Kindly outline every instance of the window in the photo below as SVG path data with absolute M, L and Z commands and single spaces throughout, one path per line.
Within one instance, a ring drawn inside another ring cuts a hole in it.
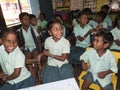
M 19 20 L 19 16 L 20 12 L 26 12 L 31 13 L 31 9 L 30 2 L 29 0 L 0 0 L 0 3 L 4 17 L 7 27 L 9 27 L 20 24 Z

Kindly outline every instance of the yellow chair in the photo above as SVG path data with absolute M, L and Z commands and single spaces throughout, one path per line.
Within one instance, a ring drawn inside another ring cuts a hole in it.
M 82 90 L 82 85 L 84 80 L 81 78 L 88 72 L 86 71 L 82 71 L 79 77 L 78 78 L 79 82 L 80 90 Z M 117 78 L 117 77 L 114 72 L 112 75 L 112 81 L 114 89 L 115 90 L 116 90 Z M 113 55 L 114 55 L 116 59 L 116 63 L 118 63 L 118 59 L 120 59 L 120 52 L 112 51 L 111 51 Z M 99 86 L 95 84 L 91 84 L 89 88 L 96 90 L 100 90 L 100 87 Z M 89 48 L 86 49 L 89 50 Z

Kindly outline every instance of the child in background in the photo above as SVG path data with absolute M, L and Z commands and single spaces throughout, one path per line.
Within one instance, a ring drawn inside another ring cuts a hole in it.
M 38 58 L 40 59 L 42 55 L 48 56 L 48 60 L 47 64 L 44 68 L 41 74 L 41 79 L 43 83 L 45 83 L 61 80 L 74 77 L 74 72 L 72 67 L 71 64 L 68 64 L 68 55 L 70 52 L 70 44 L 68 40 L 63 37 L 63 33 L 62 26 L 60 21 L 55 19 L 51 19 L 48 23 L 47 28 L 48 26 L 48 31 L 51 36 L 46 39 L 45 42 L 44 49 L 45 47 L 45 49 L 42 54 L 40 54 Z
M 38 27 L 39 25 L 41 30 L 42 30 L 46 29 L 47 25 L 47 21 L 45 19 L 45 14 L 44 13 L 40 13 L 40 15 L 39 15 L 37 23 L 38 23 Z
M 58 14 L 56 14 L 55 17 L 57 19 L 60 21 L 63 28 L 63 36 L 66 37 L 66 31 L 62 18 L 62 16 Z
M 31 76 L 31 74 L 27 69 L 25 66 L 25 57 L 21 50 L 19 48 L 17 44 L 18 40 L 17 39 L 17 35 L 14 31 L 8 30 L 6 30 L 3 35 L 2 37 L 3 45 L 0 46 L 0 64 L 2 68 L 3 72 L 3 73 L 0 74 L 0 79 L 2 79 L 5 83 L 4 85 L 0 86 L 0 90 L 17 90 L 23 88 L 29 87 L 35 85 L 33 76 Z
M 70 57 L 70 63 L 75 64 L 79 64 L 80 63 L 79 58 L 81 54 L 85 51 L 87 47 L 91 45 L 90 40 L 90 35 L 94 30 L 93 31 L 91 26 L 87 24 L 88 20 L 88 17 L 86 13 L 82 13 L 82 12 L 78 14 L 78 20 L 79 24 L 74 27 L 74 31 L 73 31 L 75 36 L 77 40 L 76 41 L 76 45 L 72 47 L 71 46 Z
M 100 32 L 95 35 L 93 43 L 93 48 L 92 48 L 81 55 L 80 59 L 82 63 L 82 69 L 86 71 L 88 71 L 86 75 L 84 76 L 83 77 L 84 81 L 82 86 L 82 90 L 88 90 L 89 86 L 93 83 L 94 83 L 100 86 L 101 88 L 101 90 L 113 90 L 113 87 L 111 79 L 111 75 L 113 72 L 117 73 L 117 65 L 115 59 L 115 58 L 108 48 L 109 48 L 113 41 L 113 37 L 111 33 L 103 29 Z
M 30 14 L 30 21 L 31 27 L 34 29 L 32 30 L 36 30 L 40 35 L 40 29 L 37 25 L 37 19 L 35 15 L 34 14 Z
M 115 26 L 111 31 L 112 34 L 114 38 L 114 41 L 111 47 L 110 48 L 110 49 L 120 51 L 120 14 L 118 14 L 115 19 Z
M 104 22 L 106 22 L 108 26 L 107 29 L 111 30 L 112 28 L 112 22 L 111 18 L 107 15 L 110 10 L 109 11 L 110 7 L 108 5 L 104 5 L 101 7 L 101 11 L 106 14 L 106 16 L 104 20 Z
M 82 11 L 82 12 L 87 14 L 88 16 L 88 23 L 91 27 L 92 25 L 92 28 L 96 28 L 97 24 L 98 23 L 94 21 L 93 18 L 93 14 L 90 8 L 84 8 Z
M 95 20 L 98 24 L 96 28 L 99 30 L 103 29 L 101 28 L 107 29 L 108 25 L 105 21 L 104 23 L 104 20 L 106 16 L 107 15 L 103 12 L 98 12 L 96 15 Z
M 40 40 L 39 35 L 36 30 L 32 30 L 34 29 L 30 26 L 30 18 L 28 13 L 27 12 L 23 12 L 19 14 L 19 18 L 22 25 L 22 26 L 19 30 L 21 38 L 19 39 L 23 40 L 23 44 L 19 46 L 23 48 L 23 51 L 26 57 L 26 59 L 32 59 L 37 58 L 38 54 L 40 54 L 42 52 L 42 48 Z M 29 64 L 31 65 L 27 65 L 28 68 L 34 77 L 38 78 L 39 77 L 35 76 L 35 71 L 33 65 Z

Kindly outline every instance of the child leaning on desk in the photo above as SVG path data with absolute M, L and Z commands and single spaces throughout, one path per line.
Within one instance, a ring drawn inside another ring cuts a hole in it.
M 63 29 L 61 24 L 59 20 L 55 19 L 51 19 L 48 23 L 47 25 L 48 31 L 51 36 L 46 39 L 45 42 L 44 48 L 45 48 L 43 52 L 43 53 L 38 56 L 39 60 L 40 60 L 42 55 L 48 56 L 48 60 L 47 64 L 42 71 L 41 75 L 41 79 L 43 83 L 45 83 L 61 80 L 70 78 L 74 77 L 74 72 L 72 67 L 71 64 L 68 63 L 68 55 L 70 52 L 70 44 L 68 40 L 63 37 Z
M 28 87 L 32 86 L 36 83 L 34 83 L 34 79 L 30 72 L 29 72 L 25 66 L 25 57 L 21 50 L 19 48 L 17 44 L 17 36 L 15 32 L 11 30 L 6 30 L 3 35 L 2 37 L 2 41 L 3 43 L 0 47 L 0 64 L 2 68 L 3 72 L 4 73 L 0 73 L 0 79 L 5 82 L 5 84 L 1 86 L 0 85 L 0 90 L 15 90 Z

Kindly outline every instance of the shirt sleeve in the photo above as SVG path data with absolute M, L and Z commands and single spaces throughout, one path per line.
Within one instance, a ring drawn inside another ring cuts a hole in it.
M 118 71 L 117 65 L 115 59 L 114 55 L 111 59 L 110 66 L 110 70 L 114 72 L 115 73 L 119 72 Z
M 49 49 L 49 45 L 48 47 L 49 43 L 50 39 L 49 41 L 48 38 L 45 40 L 44 48 L 47 49 Z
M 88 63 L 89 54 L 88 56 L 89 52 L 90 51 L 86 51 L 80 56 L 80 60 L 84 60 L 83 61 Z
M 74 31 L 73 31 L 75 36 L 78 37 L 76 36 L 80 36 L 79 30 L 80 31 L 78 27 L 78 25 L 74 27 Z
M 20 51 L 16 54 L 15 59 L 15 66 L 14 67 L 16 68 L 25 67 L 25 58 L 24 54 Z
M 63 53 L 70 53 L 70 45 L 69 41 L 67 42 L 66 43 L 64 46 L 62 54 Z

